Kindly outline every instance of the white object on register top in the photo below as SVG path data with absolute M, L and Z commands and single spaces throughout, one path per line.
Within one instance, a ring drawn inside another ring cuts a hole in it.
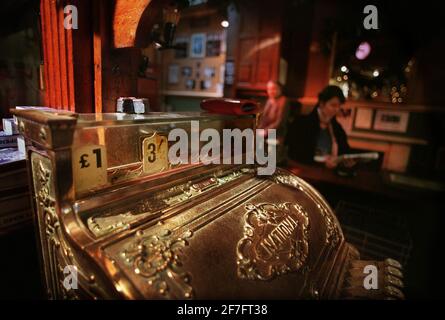
M 117 99 L 117 112 L 122 113 L 124 112 L 123 107 L 124 102 L 127 98 L 128 99 L 132 100 L 134 108 L 134 113 L 138 114 L 142 114 L 146 113 L 149 109 L 149 102 L 147 98 L 124 97 L 123 97 L 121 97 Z
M 10 136 L 18 134 L 18 129 L 15 123 L 13 118 L 3 118 L 3 126 L 4 134 L 8 136 Z

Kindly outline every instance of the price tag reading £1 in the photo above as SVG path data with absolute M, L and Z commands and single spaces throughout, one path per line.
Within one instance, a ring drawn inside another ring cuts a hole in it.
M 142 145 L 143 165 L 143 169 L 144 173 L 155 173 L 160 172 L 168 168 L 168 142 L 167 137 L 156 133 L 152 136 L 144 139 Z
M 73 160 L 72 158 L 75 186 L 77 192 L 88 190 L 103 185 L 107 184 L 107 160 L 106 147 L 101 145 L 87 145 L 73 150 Z

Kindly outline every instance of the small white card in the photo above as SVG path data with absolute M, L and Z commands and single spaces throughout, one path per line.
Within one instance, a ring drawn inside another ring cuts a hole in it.
M 149 174 L 157 173 L 168 169 L 168 142 L 167 137 L 156 133 L 153 136 L 145 138 L 142 143 L 143 167 L 144 173 Z

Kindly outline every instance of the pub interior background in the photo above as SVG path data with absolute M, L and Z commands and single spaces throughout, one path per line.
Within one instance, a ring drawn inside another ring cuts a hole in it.
M 352 150 L 358 152 L 379 152 L 379 161 L 359 164 L 353 177 L 342 177 L 327 168 L 290 161 L 287 165 L 288 169 L 315 186 L 334 209 L 348 241 L 355 245 L 365 257 L 379 259 L 391 256 L 403 263 L 407 298 L 444 298 L 441 255 L 443 245 L 445 154 L 445 96 L 442 91 L 445 66 L 445 27 L 439 1 L 427 1 L 415 5 L 401 1 L 279 0 L 273 1 L 237 0 L 189 1 L 191 5 L 182 10 L 174 41 L 175 49 L 158 50 L 153 44 L 140 48 L 114 48 L 110 18 L 114 1 L 60 1 L 2 0 L 0 4 L 0 117 L 10 119 L 9 109 L 18 106 L 46 106 L 76 112 L 115 112 L 117 99 L 122 96 L 148 98 L 150 111 L 198 111 L 202 99 L 223 97 L 253 99 L 264 105 L 267 99 L 266 86 L 269 79 L 282 82 L 294 115 L 309 114 L 317 102 L 317 95 L 328 84 L 340 86 L 347 100 L 337 119 L 345 131 Z M 43 298 L 32 222 L 25 219 L 19 229 L 1 234 L 0 245 L 2 282 L 0 296 L 11 298 Z M 24 212 L 31 210 L 24 163 L 13 166 L 0 164 L 0 211 L 9 207 Z M 78 29 L 62 33 L 54 24 L 64 19 L 63 6 L 74 3 L 78 10 Z M 373 3 L 378 9 L 378 29 L 365 30 L 363 7 Z M 13 170 L 24 181 L 12 189 L 6 186 Z M 139 30 L 134 41 L 144 41 L 150 34 Z M 72 51 L 66 49 L 70 42 Z

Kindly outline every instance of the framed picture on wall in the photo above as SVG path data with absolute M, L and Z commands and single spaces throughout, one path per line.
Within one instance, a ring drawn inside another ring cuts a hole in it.
M 408 125 L 409 117 L 409 112 L 404 111 L 386 110 L 378 110 L 375 115 L 374 130 L 393 132 L 406 133 Z
M 180 37 L 177 37 L 175 41 L 175 57 L 176 59 L 187 58 L 188 56 L 189 38 L 184 36 Z
M 206 56 L 211 57 L 216 57 L 220 55 L 221 53 L 221 36 L 218 34 L 208 34 L 206 40 Z
M 182 69 L 182 76 L 185 77 L 191 77 L 192 75 L 192 68 L 188 66 L 183 66 Z
M 191 90 L 195 89 L 195 87 L 196 81 L 193 79 L 188 79 L 185 81 L 185 85 L 186 89 Z
M 374 114 L 374 110 L 369 108 L 357 108 L 355 114 L 354 124 L 354 128 L 361 129 L 365 129 L 370 130 L 372 127 L 373 118 Z
M 206 34 L 204 33 L 196 33 L 191 36 L 190 55 L 190 57 L 195 58 L 201 58 L 205 57 L 206 36 Z
M 206 78 L 211 78 L 215 77 L 216 72 L 215 67 L 205 67 L 204 70 L 204 74 Z
M 173 64 L 169 66 L 168 71 L 168 83 L 171 84 L 175 84 L 179 83 L 179 67 L 177 64 Z
M 188 48 L 188 43 L 186 42 L 181 42 L 177 44 L 175 50 L 175 58 L 178 59 L 183 58 L 187 58 Z

